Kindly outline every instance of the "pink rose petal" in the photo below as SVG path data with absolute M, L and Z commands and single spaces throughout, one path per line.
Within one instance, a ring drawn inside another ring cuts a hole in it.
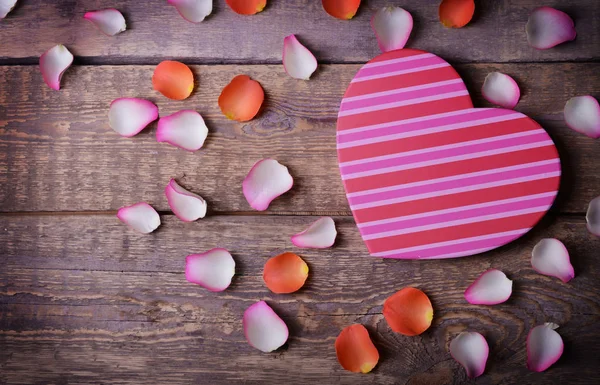
M 586 215 L 587 227 L 590 232 L 594 235 L 600 237 L 600 196 L 595 198 L 589 203 L 588 208 Z
M 297 40 L 296 36 L 292 34 L 284 38 L 283 59 L 283 65 L 286 72 L 295 79 L 308 80 L 312 74 L 316 71 L 318 65 L 315 57 L 308 49 Z
M 327 248 L 333 246 L 337 235 L 337 232 L 335 227 L 335 223 L 331 217 L 323 217 L 312 223 L 306 230 L 305 230 L 291 237 L 291 242 L 296 246 L 302 248 Z
M 570 262 L 569 254 L 566 248 L 562 242 L 553 238 L 546 238 L 538 242 L 533 249 L 531 262 L 533 267 L 538 273 L 559 278 L 565 283 L 571 280 L 575 276 L 573 267 Z
M 187 281 L 197 284 L 211 291 L 217 292 L 223 291 L 229 287 L 232 279 L 235 274 L 235 261 L 229 252 L 225 249 L 220 248 L 216 248 L 201 254 L 194 254 L 186 256 L 186 268 L 185 272 Z
M 482 89 L 482 93 L 484 98 L 491 103 L 495 104 L 507 109 L 513 109 L 517 104 L 520 98 L 520 90 L 517 84 L 513 78 L 505 74 L 498 72 L 491 72 L 485 79 Z
M 138 232 L 146 234 L 153 232 L 161 223 L 159 215 L 148 203 L 141 202 L 130 206 L 123 207 L 118 210 L 117 216 L 119 220 Z
M 17 0 L 0 0 L 0 19 L 1 19 L 5 18 L 8 14 L 13 9 L 17 2 Z
M 205 217 L 207 209 L 206 201 L 198 195 L 190 192 L 178 185 L 174 179 L 171 179 L 165 190 L 165 194 L 170 207 L 176 216 L 181 220 L 187 222 L 192 222 Z
M 454 359 L 464 367 L 469 378 L 474 378 L 478 377 L 484 373 L 489 353 L 489 347 L 485 338 L 480 333 L 474 332 L 464 332 L 459 334 L 456 338 L 452 340 L 449 347 L 450 353 Z
M 275 350 L 285 344 L 289 336 L 288 328 L 284 321 L 279 317 L 267 303 L 262 300 L 250 306 L 244 313 L 243 320 L 243 327 L 246 338 L 250 345 L 263 352 L 270 352 Z
M 149 124 L 158 118 L 158 107 L 151 102 L 143 99 L 131 98 L 119 98 L 112 102 L 109 109 L 109 124 L 112 129 L 119 134 L 125 137 L 131 137 L 137 134 L 141 131 Z
M 386 52 L 403 48 L 410 36 L 413 26 L 413 19 L 410 13 L 402 8 L 394 6 L 388 6 L 380 9 L 375 13 L 371 20 L 371 25 L 377 38 L 379 46 L 382 52 Z
M 103 10 L 88 12 L 83 17 L 91 22 L 104 34 L 110 36 L 114 36 L 126 30 L 126 22 L 124 16 L 116 9 L 105 9 Z
M 208 134 L 208 129 L 201 115 L 197 112 L 193 110 L 183 110 L 168 116 L 160 118 L 157 129 L 156 136 L 158 142 L 165 142 L 188 151 L 194 151 L 198 150 L 203 146 Z
M 63 74 L 72 64 L 74 57 L 64 45 L 59 44 L 46 51 L 40 58 L 40 69 L 44 80 L 49 87 L 55 90 L 60 90 L 60 82 Z
M 180 15 L 186 20 L 193 23 L 198 23 L 203 21 L 206 17 L 212 13 L 213 7 L 213 0 L 168 0 L 168 3 L 175 6 Z
M 464 295 L 466 300 L 472 304 L 493 305 L 502 303 L 508 300 L 512 293 L 512 287 L 513 283 L 502 271 L 495 269 L 490 269 L 482 274 L 476 281 L 467 288 Z
M 600 106 L 597 100 L 591 96 L 578 96 L 570 99 L 566 104 L 564 110 L 564 115 L 567 125 L 574 130 L 595 139 L 600 138 Z
M 534 10 L 531 14 L 527 23 L 526 28 L 527 38 L 529 45 L 537 49 L 548 49 L 564 42 L 574 40 L 576 36 L 576 31 L 573 20 L 564 12 L 548 7 L 541 7 Z
M 545 323 L 544 325 L 540 325 L 533 328 L 528 335 L 527 340 L 527 368 L 536 372 L 541 372 L 546 370 L 560 358 L 564 350 L 564 346 L 562 338 L 554 329 L 560 327 L 556 324 L 552 323 Z
M 293 179 L 286 167 L 273 159 L 264 159 L 255 163 L 243 182 L 243 192 L 246 199 L 252 208 L 261 211 L 265 211 L 273 200 L 291 189 L 293 185 Z

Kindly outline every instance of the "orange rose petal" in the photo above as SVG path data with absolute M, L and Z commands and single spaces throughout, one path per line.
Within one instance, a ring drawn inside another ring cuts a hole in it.
M 355 15 L 360 5 L 361 1 L 359 0 L 322 0 L 322 4 L 325 11 L 330 15 L 334 17 L 339 19 L 346 20 L 352 19 Z
M 440 20 L 445 27 L 452 28 L 459 28 L 463 27 L 470 22 L 473 16 L 475 8 L 474 0 L 442 0 L 439 7 L 439 16 Z
M 300 289 L 304 284 L 308 276 L 309 268 L 303 259 L 293 253 L 287 252 L 271 258 L 265 264 L 263 272 L 263 278 L 266 285 L 271 291 L 278 294 L 293 293 Z
M 224 115 L 231 120 L 242 121 L 248 121 L 255 117 L 259 110 L 264 100 L 264 92 L 260 84 L 246 75 L 238 75 L 224 88 L 218 100 L 219 107 Z
M 246 15 L 253 15 L 262 11 L 266 7 L 267 0 L 226 0 L 226 2 L 233 11 L 239 14 Z
M 167 98 L 177 100 L 182 100 L 189 97 L 194 87 L 194 79 L 193 74 L 189 67 L 180 62 L 174 61 L 164 61 L 157 65 L 152 78 L 153 87 Z
M 416 288 L 408 287 L 397 292 L 388 298 L 384 303 L 383 314 L 387 322 L 394 331 L 409 336 L 414 336 L 422 333 L 430 327 L 433 316 L 433 309 L 430 301 L 426 294 Z
M 377 349 L 372 342 L 369 336 L 367 329 L 361 324 L 353 324 L 343 329 L 337 338 L 335 344 L 336 354 L 339 362 L 343 368 L 349 371 L 357 373 L 368 373 L 377 365 L 379 358 L 379 354 Z

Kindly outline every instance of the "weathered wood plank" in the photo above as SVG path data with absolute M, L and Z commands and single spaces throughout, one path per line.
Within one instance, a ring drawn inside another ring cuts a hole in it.
M 163 216 L 163 228 L 150 236 L 141 236 L 127 230 L 111 216 L 35 216 L 0 216 L 0 242 L 3 258 L 0 262 L 0 363 L 2 369 L 0 380 L 18 382 L 54 381 L 136 383 L 165 382 L 182 383 L 191 381 L 215 384 L 237 381 L 275 383 L 284 379 L 294 384 L 317 379 L 348 383 L 400 383 L 455 384 L 467 382 L 464 373 L 447 354 L 447 343 L 462 330 L 480 330 L 490 342 L 491 353 L 486 374 L 478 381 L 484 383 L 595 383 L 600 378 L 596 369 L 600 340 L 596 327 L 600 319 L 600 296 L 596 287 L 600 272 L 597 252 L 600 240 L 588 234 L 583 219 L 566 217 L 548 220 L 523 239 L 511 245 L 479 257 L 433 261 L 397 261 L 367 258 L 351 218 L 336 218 L 341 240 L 332 250 L 299 250 L 312 269 L 306 287 L 294 295 L 273 295 L 264 286 L 260 275 L 265 258 L 289 247 L 287 236 L 310 221 L 310 217 L 225 216 L 187 225 L 170 216 Z M 436 314 L 433 327 L 421 337 L 402 337 L 391 332 L 381 315 L 381 303 L 394 291 L 407 285 L 420 287 L 431 297 Z M 228 247 L 236 258 L 239 275 L 224 293 L 210 293 L 186 282 L 182 272 L 184 255 L 218 245 Z M 290 326 L 291 339 L 283 350 L 264 355 L 245 344 L 240 319 L 245 308 L 258 299 L 267 299 Z M 382 355 L 380 366 L 370 377 L 350 375 L 338 366 L 332 344 L 342 327 L 354 322 L 366 323 Z M 566 355 L 548 372 L 536 375 L 525 368 L 525 340 L 529 328 L 547 321 L 558 322 L 566 345 Z M 534 273 L 529 264 L 530 249 L 542 237 L 559 237 L 570 250 L 577 277 L 568 284 Z M 515 283 L 515 293 L 507 303 L 492 307 L 467 305 L 462 291 L 480 272 L 491 267 L 501 268 Z
M 349 210 L 340 179 L 335 148 L 335 126 L 339 104 L 346 87 L 360 66 L 356 65 L 327 65 L 309 82 L 296 81 L 285 74 L 281 66 L 193 66 L 199 77 L 199 89 L 185 102 L 169 101 L 152 90 L 150 80 L 153 68 L 149 66 L 86 66 L 73 68 L 65 75 L 63 91 L 55 92 L 44 85 L 36 67 L 0 67 L 0 89 L 10 89 L 11 93 L 0 94 L 0 211 L 56 211 L 111 210 L 142 200 L 148 201 L 160 210 L 169 210 L 163 192 L 169 178 L 175 177 L 185 186 L 202 195 L 208 200 L 210 209 L 219 212 L 246 211 L 251 210 L 241 193 L 241 182 L 254 162 L 265 157 L 274 157 L 289 167 L 295 179 L 294 190 L 273 202 L 269 211 L 283 213 L 304 213 L 327 212 L 347 214 Z M 596 93 L 600 86 L 600 63 L 578 64 L 485 64 L 456 66 L 474 94 L 476 106 L 489 106 L 478 93 L 486 73 L 497 70 L 514 75 L 522 86 L 523 98 L 517 109 L 535 118 L 547 129 L 558 144 L 565 170 L 560 201 L 555 209 L 560 212 L 584 212 L 589 201 L 599 194 L 600 184 L 596 161 L 600 143 L 567 129 L 562 117 L 563 104 L 574 95 Z M 205 117 L 211 133 L 204 148 L 196 153 L 189 153 L 155 141 L 155 123 L 133 139 L 121 138 L 108 127 L 107 108 L 114 98 L 133 95 L 157 101 L 163 116 L 184 108 L 198 109 Z M 247 73 L 261 82 L 267 93 L 264 109 L 256 119 L 247 123 L 230 122 L 220 112 L 217 103 L 219 93 L 235 74 Z
M 53 45 L 63 42 L 85 63 L 109 64 L 126 63 L 151 63 L 168 57 L 185 59 L 195 63 L 222 62 L 280 62 L 282 43 L 285 36 L 295 32 L 314 52 L 321 62 L 365 62 L 380 53 L 369 22 L 374 11 L 389 3 L 385 0 L 364 1 L 356 18 L 350 21 L 343 21 L 332 18 L 323 11 L 320 0 L 270 1 L 265 11 L 250 18 L 234 14 L 222 1 L 215 1 L 214 14 L 201 24 L 188 23 L 165 1 L 144 2 L 119 0 L 115 1 L 55 1 L 30 0 L 21 2 L 17 7 L 0 25 L 0 59 L 27 58 L 32 62 Z M 575 21 L 578 33 L 577 40 L 548 51 L 539 51 L 527 46 L 525 27 L 530 12 L 541 4 L 535 0 L 521 0 L 517 2 L 486 1 L 478 2 L 474 21 L 468 27 L 457 30 L 448 30 L 442 26 L 438 19 L 439 0 L 422 0 L 418 2 L 402 4 L 414 16 L 415 26 L 408 46 L 433 52 L 460 62 L 567 61 L 597 60 L 600 53 L 597 49 L 597 42 L 600 37 L 600 9 L 596 0 L 581 0 L 566 2 L 559 0 L 547 0 L 543 5 L 553 6 L 568 12 Z M 117 7 L 126 15 L 129 30 L 113 38 L 105 36 L 82 18 L 87 10 Z

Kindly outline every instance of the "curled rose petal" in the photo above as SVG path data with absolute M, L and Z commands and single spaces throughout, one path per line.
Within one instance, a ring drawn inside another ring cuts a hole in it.
M 125 137 L 130 137 L 136 135 L 141 131 L 149 124 L 158 118 L 158 107 L 151 102 L 143 99 L 131 98 L 119 98 L 112 102 L 109 109 L 109 124 L 112 129 L 119 134 Z
M 229 287 L 232 279 L 235 274 L 235 261 L 229 252 L 225 249 L 219 248 L 215 248 L 204 253 L 188 255 L 186 258 L 186 266 L 185 273 L 187 281 L 197 284 L 211 291 L 216 292 L 223 291 Z
M 71 66 L 74 58 L 70 51 L 63 45 L 59 44 L 46 51 L 40 58 L 40 69 L 46 84 L 51 88 L 55 90 L 60 90 L 60 82 L 64 72 Z
M 422 333 L 430 327 L 433 317 L 433 309 L 430 301 L 427 295 L 420 290 L 412 287 L 407 287 L 397 292 L 384 301 L 383 315 L 393 331 L 409 336 L 414 336 Z
M 180 62 L 174 61 L 163 61 L 157 65 L 153 74 L 152 81 L 154 89 L 170 99 L 177 100 L 183 100 L 189 97 L 194 88 L 194 79 L 193 74 L 189 67 Z
M 298 41 L 294 34 L 284 37 L 283 60 L 283 65 L 286 72 L 293 78 L 304 80 L 308 80 L 317 68 L 317 61 L 313 54 L 303 45 Z
M 336 354 L 339 362 L 343 368 L 349 371 L 357 373 L 368 373 L 377 365 L 379 358 L 379 354 L 377 349 L 374 345 L 369 336 L 367 329 L 362 324 L 353 324 L 343 329 L 336 339 L 335 344 Z
M 563 341 L 560 335 L 555 331 L 559 326 L 554 323 L 545 323 L 544 325 L 540 325 L 533 328 L 528 335 L 527 340 L 527 368 L 536 372 L 543 372 L 560 359 L 564 349 Z
M 563 12 L 549 7 L 544 6 L 534 10 L 529 17 L 526 27 L 527 38 L 529 45 L 537 49 L 548 49 L 565 42 L 576 39 L 576 30 L 573 21 L 570 16 Z
M 271 258 L 265 264 L 263 272 L 263 279 L 267 287 L 273 292 L 279 294 L 293 293 L 300 289 L 304 284 L 308 276 L 309 268 L 304 260 L 294 253 L 287 252 Z
M 520 90 L 517 84 L 513 78 L 505 74 L 498 72 L 492 72 L 486 76 L 482 89 L 482 93 L 484 98 L 491 103 L 495 104 L 507 109 L 513 109 L 517 104 L 520 98 Z
M 203 146 L 208 134 L 208 129 L 201 115 L 197 112 L 193 110 L 183 110 L 168 116 L 164 117 L 159 120 L 156 135 L 158 142 L 165 142 L 188 151 L 194 151 L 198 150 Z
M 84 18 L 91 22 L 103 33 L 109 36 L 113 36 L 126 30 L 126 22 L 124 17 L 121 12 L 116 9 L 106 9 L 104 10 L 94 11 L 85 13 Z
M 147 234 L 152 232 L 158 228 L 161 223 L 159 215 L 148 203 L 141 202 L 130 206 L 123 207 L 118 210 L 117 216 L 119 220 L 140 233 Z
M 475 4 L 474 0 L 442 0 L 439 7 L 439 19 L 444 26 L 448 28 L 462 28 L 470 22 L 474 14 L 475 8 Z
M 176 183 L 175 179 L 171 179 L 165 190 L 165 194 L 170 207 L 176 216 L 181 220 L 185 222 L 192 222 L 205 217 L 207 209 L 206 201 L 198 195 L 186 190 Z
M 5 18 L 8 14 L 13 9 L 17 2 L 17 0 L 0 0 L 0 19 L 1 19 Z
M 262 300 L 250 306 L 244 313 L 243 320 L 244 332 L 247 340 L 251 346 L 263 352 L 270 352 L 275 350 L 285 344 L 289 336 L 288 328 L 284 321 L 280 318 L 268 304 Z
M 600 196 L 595 198 L 589 203 L 588 208 L 586 215 L 587 229 L 594 235 L 600 237 Z
M 226 0 L 226 2 L 233 11 L 239 14 L 244 15 L 253 15 L 262 11 L 266 7 L 267 0 Z
M 413 28 L 413 19 L 410 13 L 402 8 L 394 6 L 388 6 L 378 10 L 371 19 L 371 26 L 375 33 L 380 48 L 382 52 L 386 52 L 399 49 L 404 48 Z
M 325 11 L 330 15 L 334 17 L 339 19 L 346 20 L 352 19 L 355 15 L 360 5 L 361 1 L 359 0 L 322 0 L 322 4 Z
M 476 281 L 467 288 L 464 295 L 466 300 L 472 304 L 493 305 L 502 303 L 508 300 L 512 293 L 512 287 L 513 283 L 502 271 L 495 269 L 490 269 L 482 274 Z
M 531 262 L 534 270 L 541 274 L 555 277 L 560 279 L 565 283 L 571 280 L 575 276 L 573 266 L 571 265 L 568 251 L 562 242 L 557 239 L 551 238 L 546 238 L 538 242 L 533 249 Z
M 293 184 L 293 179 L 286 167 L 273 159 L 264 159 L 255 163 L 243 182 L 243 192 L 246 199 L 252 208 L 261 211 L 266 210 L 272 201 L 292 188 Z
M 451 342 L 449 347 L 450 353 L 455 360 L 464 367 L 469 378 L 474 378 L 478 377 L 484 373 L 489 353 L 489 347 L 487 341 L 480 333 L 474 332 L 462 332 Z
M 186 20 L 190 22 L 197 23 L 202 22 L 206 17 L 212 13 L 213 7 L 213 0 L 168 0 L 168 3 L 175 6 L 180 15 Z
M 564 110 L 564 115 L 567 125 L 574 130 L 595 139 L 600 138 L 600 105 L 594 97 L 590 96 L 578 96 L 570 99 L 566 104 Z
M 291 242 L 296 246 L 302 248 L 327 248 L 333 246 L 337 235 L 337 232 L 335 227 L 335 223 L 331 217 L 322 217 L 313 223 L 305 230 L 291 237 Z
M 261 107 L 264 100 L 264 91 L 260 84 L 246 75 L 238 75 L 223 89 L 218 101 L 219 106 L 223 114 L 229 119 L 243 122 L 248 121 L 255 117 Z

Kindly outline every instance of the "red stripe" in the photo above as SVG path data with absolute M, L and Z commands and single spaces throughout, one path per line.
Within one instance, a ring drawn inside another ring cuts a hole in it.
M 512 217 L 497 219 L 481 222 L 450 227 L 441 229 L 437 229 L 385 238 L 366 241 L 370 253 L 374 253 L 391 250 L 460 239 L 520 229 L 533 227 L 545 213 L 540 211 L 539 213 L 526 214 Z
M 412 49 L 404 49 L 392 51 L 382 54 L 371 60 L 367 64 L 379 62 L 389 60 L 401 58 L 418 55 L 429 53 L 424 51 Z
M 354 210 L 354 215 L 357 222 L 361 223 L 427 212 L 459 207 L 481 203 L 489 202 L 541 193 L 557 191 L 560 179 L 559 177 L 552 177 L 550 178 L 484 189 L 428 198 L 423 199 L 364 209 Z
M 385 187 L 445 177 L 498 168 L 529 163 L 539 161 L 558 158 L 558 154 L 554 145 L 517 151 L 506 154 L 501 154 L 493 155 L 476 159 L 469 159 L 458 161 L 393 172 L 345 180 L 344 182 L 347 193 L 351 193 Z

